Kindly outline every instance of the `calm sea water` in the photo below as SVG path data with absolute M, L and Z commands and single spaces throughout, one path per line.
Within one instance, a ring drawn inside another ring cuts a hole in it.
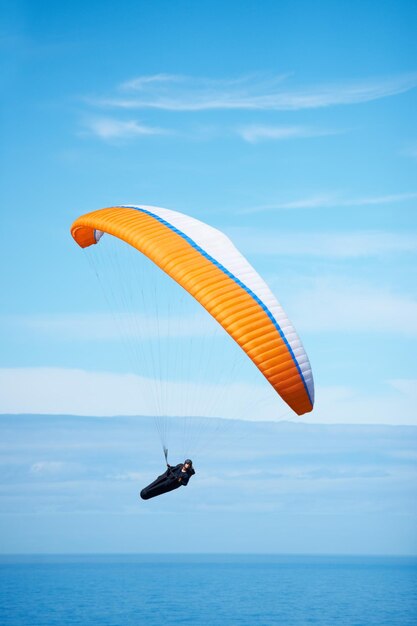
M 192 624 L 210 626 L 246 625 L 250 626 L 281 624 L 285 626 L 309 624 L 371 626 L 417 625 L 417 559 L 397 558 L 238 556 L 141 556 L 0 557 L 0 625 L 39 626 L 93 625 L 110 626 Z

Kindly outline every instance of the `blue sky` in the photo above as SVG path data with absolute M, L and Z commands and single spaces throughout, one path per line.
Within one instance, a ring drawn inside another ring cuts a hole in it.
M 57 416 L 4 416 L 0 417 L 1 445 L 0 490 L 3 513 L 0 517 L 0 552 L 50 552 L 198 552 L 382 554 L 416 554 L 415 460 L 416 432 L 415 427 L 310 425 L 285 423 L 273 424 L 234 421 L 234 431 L 222 429 L 220 445 L 207 450 L 195 459 L 197 473 L 187 487 L 147 502 L 139 500 L 139 490 L 160 472 L 160 464 L 154 453 L 154 427 L 152 419 Z
M 226 232 L 270 285 L 299 332 L 312 363 L 317 393 L 315 412 L 303 421 L 326 424 L 417 425 L 417 293 L 417 174 L 417 58 L 415 30 L 417 7 L 415 2 L 167 2 L 72 2 L 68 7 L 49 2 L 2 2 L 1 49 L 2 87 L 1 211 L 2 297 L 0 336 L 0 413 L 26 413 L 91 415 L 150 414 L 143 390 L 151 385 L 152 371 L 134 371 L 113 328 L 105 302 L 84 256 L 68 235 L 72 220 L 90 210 L 122 203 L 157 205 L 188 213 Z M 214 414 L 257 419 L 274 419 L 274 410 L 253 402 L 266 391 L 244 360 L 213 381 L 218 393 Z M 193 387 L 191 364 L 187 374 L 193 410 L 197 410 L 199 397 L 212 395 L 214 386 Z M 176 379 L 167 391 L 173 414 L 179 414 L 183 389 Z M 197 340 L 223 353 L 203 324 Z M 156 345 L 147 316 L 148 346 Z M 238 358 L 230 347 L 230 356 L 223 357 L 227 365 Z M 184 337 L 177 342 L 183 351 Z
M 416 423 L 416 288 L 416 122 L 417 76 L 414 26 L 417 11 L 413 2 L 364 3 L 354 8 L 348 3 L 272 3 L 243 3 L 237 11 L 234 3 L 122 3 L 117 11 L 111 3 L 74 4 L 66 9 L 47 2 L 5 3 L 2 37 L 4 76 L 3 80 L 2 247 L 4 262 L 1 381 L 6 390 L 0 411 L 52 411 L 30 396 L 29 389 L 39 387 L 36 368 L 46 367 L 65 383 L 66 370 L 77 368 L 90 372 L 129 371 L 111 352 L 115 347 L 75 337 L 72 316 L 103 314 L 103 302 L 93 296 L 86 260 L 67 235 L 72 220 L 86 211 L 123 202 L 152 204 L 187 212 L 227 232 L 272 287 L 302 337 L 314 368 L 317 390 L 316 421 L 356 421 Z M 28 390 L 26 407 L 9 389 L 8 379 L 16 374 Z M 75 407 L 58 404 L 56 412 L 72 412 Z

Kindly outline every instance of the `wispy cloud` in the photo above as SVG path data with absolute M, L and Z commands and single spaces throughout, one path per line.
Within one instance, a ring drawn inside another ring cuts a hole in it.
M 417 85 L 417 73 L 410 73 L 391 77 L 367 79 L 284 89 L 283 82 L 287 76 L 268 77 L 256 75 L 241 77 L 234 79 L 212 79 L 164 74 L 137 77 L 123 83 L 118 88 L 122 91 L 131 91 L 135 94 L 130 97 L 119 97 L 89 98 L 90 104 L 126 109 L 157 109 L 173 111 L 197 111 L 222 109 L 265 110 L 295 110 L 321 108 L 336 105 L 358 104 L 406 92 Z
M 321 129 L 317 129 L 300 126 L 277 126 L 257 125 L 255 124 L 242 127 L 237 130 L 237 134 L 242 137 L 246 142 L 255 143 L 266 140 L 282 140 L 317 137 L 339 134 L 342 131 L 336 131 Z
M 79 339 L 93 341 L 100 340 L 136 339 L 141 341 L 158 339 L 171 338 L 174 331 L 176 340 L 193 337 L 209 337 L 214 338 L 219 335 L 219 327 L 205 311 L 202 315 L 183 316 L 172 314 L 169 318 L 160 316 L 156 308 L 154 314 L 144 315 L 133 310 L 129 313 L 114 312 L 113 314 L 97 313 L 73 314 L 60 314 L 0 316 L 3 327 L 30 331 L 46 336 L 60 337 L 69 340 Z
M 92 118 L 84 122 L 84 126 L 89 134 L 91 134 L 105 141 L 120 140 L 126 140 L 146 136 L 168 134 L 169 131 L 154 127 L 144 125 L 135 120 L 121 120 L 105 117 L 99 118 Z
M 288 408 L 278 397 L 270 385 L 263 380 L 259 385 L 228 381 L 220 384 L 196 383 L 188 380 L 177 382 L 131 374 L 123 374 L 59 368 L 41 368 L 10 368 L 0 369 L 0 413 L 31 413 L 103 416 L 122 415 L 147 415 L 194 416 L 198 413 L 203 417 L 211 418 L 221 416 L 229 419 L 276 420 L 282 415 L 288 413 Z M 251 414 L 256 405 L 257 411 Z
M 385 204 L 390 204 L 412 200 L 417 199 L 417 195 L 416 191 L 411 193 L 389 194 L 385 195 L 373 196 L 368 196 L 350 199 L 346 199 L 345 201 L 341 203 L 341 206 L 367 206 Z
M 137 483 L 144 482 L 147 477 L 146 473 L 142 472 L 130 471 L 125 471 L 127 472 L 112 474 L 108 474 L 106 478 L 113 481 L 131 482 Z
M 65 468 L 66 464 L 60 461 L 39 461 L 32 464 L 30 468 L 30 471 L 32 474 L 46 476 L 50 475 L 54 475 L 61 472 Z
M 247 253 L 280 256 L 308 256 L 339 259 L 352 258 L 377 257 L 390 254 L 417 253 L 417 235 L 368 231 L 348 233 L 332 232 L 323 233 L 307 232 L 289 233 L 270 230 L 266 231 L 250 228 L 239 227 L 227 230 L 239 248 Z
M 413 146 L 413 147 L 407 149 L 404 153 L 405 155 L 410 157 L 413 158 L 417 158 L 417 146 Z
M 140 76 L 130 80 L 126 81 L 120 85 L 120 90 L 133 91 L 140 91 L 152 84 L 156 84 L 173 83 L 181 82 L 184 78 L 180 75 L 176 75 L 163 73 L 152 75 Z
M 102 416 L 127 415 L 152 415 L 155 408 L 151 400 L 152 381 L 137 376 L 52 368 L 20 368 L 14 369 L 0 369 L 0 413 L 24 413 Z M 372 424 L 417 425 L 415 408 L 417 400 L 417 379 L 381 381 L 381 391 L 368 393 L 349 386 L 318 387 L 317 392 L 316 407 L 313 414 L 299 418 L 287 411 L 284 418 L 312 423 L 335 424 Z M 252 421 L 280 421 L 280 414 L 276 407 L 280 402 L 275 392 L 271 392 L 272 401 L 268 404 L 256 401 L 261 395 L 256 385 L 236 384 L 228 386 L 227 394 L 222 401 L 223 417 L 231 419 L 246 419 Z M 216 392 L 213 386 L 175 384 L 175 394 L 171 389 L 168 415 L 184 415 L 184 392 L 196 394 L 194 407 L 205 407 L 204 394 Z M 43 461 L 36 462 L 31 469 L 32 473 L 45 475 L 59 472 L 64 467 L 53 460 L 47 462 Z M 246 416 L 239 409 L 249 403 L 253 408 Z M 115 476 L 116 480 L 131 480 L 131 475 Z M 195 410 L 189 415 L 196 416 Z M 26 394 L 20 393 L 23 387 Z M 218 413 L 211 417 L 219 417 Z
M 314 421 L 320 423 L 372 424 L 417 425 L 417 416 L 415 410 L 415 405 L 417 398 L 417 380 L 412 379 L 404 381 L 386 381 L 379 392 L 371 392 L 367 394 L 352 387 L 331 387 L 319 388 L 317 392 L 316 405 L 314 416 Z
M 291 307 L 294 312 L 292 317 L 296 327 L 302 328 L 303 332 L 322 333 L 365 333 L 369 334 L 382 333 L 388 335 L 417 337 L 417 301 L 410 296 L 393 292 L 365 282 L 354 281 L 338 277 L 324 277 L 312 280 L 309 285 L 293 294 L 291 298 Z
M 341 196 L 341 194 L 334 192 L 327 192 L 288 200 L 283 200 L 250 207 L 240 210 L 239 213 L 245 214 L 275 211 L 280 210 L 312 209 L 325 208 L 334 208 L 357 207 L 374 206 L 390 204 L 394 205 L 417 199 L 417 192 L 411 192 L 403 193 L 368 196 L 351 197 L 351 198 Z

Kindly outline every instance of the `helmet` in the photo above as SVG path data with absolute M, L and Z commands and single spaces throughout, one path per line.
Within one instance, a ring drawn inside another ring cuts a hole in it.
M 187 459 L 184 461 L 184 465 L 187 464 L 191 466 L 192 466 L 192 461 L 191 459 Z

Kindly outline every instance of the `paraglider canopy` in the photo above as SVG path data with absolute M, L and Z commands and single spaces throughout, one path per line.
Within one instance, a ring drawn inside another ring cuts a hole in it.
M 202 222 L 179 212 L 161 208 L 145 206 L 117 206 L 88 213 L 75 221 L 71 230 L 73 238 L 83 248 L 98 243 L 103 233 L 108 233 L 124 241 L 145 255 L 196 299 L 237 343 L 285 402 L 299 415 L 312 411 L 314 402 L 314 386 L 311 368 L 307 355 L 295 330 L 281 306 L 264 281 L 226 235 Z

